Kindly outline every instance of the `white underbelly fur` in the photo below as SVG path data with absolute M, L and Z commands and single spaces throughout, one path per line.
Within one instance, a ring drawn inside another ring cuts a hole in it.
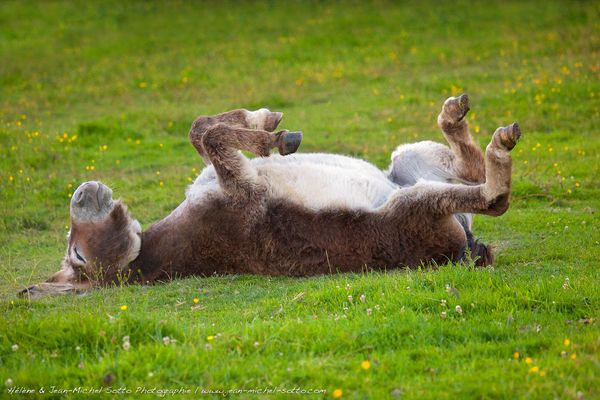
M 371 164 L 361 160 L 340 155 L 315 153 L 317 154 L 297 154 L 285 156 L 274 155 L 266 158 L 256 158 L 251 160 L 251 165 L 268 183 L 271 197 L 286 199 L 313 210 L 332 208 L 359 209 L 368 210 L 380 207 L 399 186 L 389 180 L 383 172 Z M 220 190 L 213 166 L 206 167 L 195 181 L 188 189 L 186 193 L 189 202 L 199 202 L 209 194 Z

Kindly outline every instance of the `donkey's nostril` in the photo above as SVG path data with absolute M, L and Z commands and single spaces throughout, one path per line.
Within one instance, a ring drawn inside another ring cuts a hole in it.
M 75 201 L 77 204 L 81 204 L 83 201 L 84 196 L 84 192 L 83 190 L 79 190 L 76 194 Z

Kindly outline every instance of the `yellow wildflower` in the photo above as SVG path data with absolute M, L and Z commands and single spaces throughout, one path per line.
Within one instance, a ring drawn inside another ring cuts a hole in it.
M 361 363 L 361 367 L 363 370 L 367 370 L 371 368 L 371 364 L 370 361 L 366 360 L 362 362 Z

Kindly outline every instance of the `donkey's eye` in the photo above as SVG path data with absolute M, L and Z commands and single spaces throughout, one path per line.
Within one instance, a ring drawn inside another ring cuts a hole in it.
M 76 256 L 78 260 L 85 264 L 86 262 L 86 261 L 79 253 L 76 247 L 75 246 L 74 251 Z

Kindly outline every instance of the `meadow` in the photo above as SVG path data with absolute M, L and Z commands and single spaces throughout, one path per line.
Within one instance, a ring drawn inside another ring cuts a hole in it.
M 433 399 L 478 398 L 600 399 L 600 216 L 600 3 L 591 1 L 392 2 L 141 2 L 7 1 L 0 4 L 0 398 L 82 398 L 86 395 L 63 391 L 79 387 L 96 390 L 95 398 L 212 397 L 259 398 L 384 398 Z M 300 152 L 324 151 L 357 156 L 386 169 L 392 149 L 402 143 L 428 139 L 444 141 L 435 120 L 445 98 L 465 91 L 471 96 L 470 128 L 477 142 L 485 146 L 496 128 L 518 120 L 525 134 L 513 152 L 513 191 L 510 211 L 498 218 L 476 216 L 474 234 L 496 248 L 496 265 L 484 269 L 462 264 L 305 278 L 242 276 L 197 277 L 154 285 L 105 288 L 80 296 L 60 296 L 31 301 L 16 297 L 18 291 L 57 272 L 66 247 L 71 193 L 83 181 L 100 180 L 111 187 L 145 228 L 164 216 L 183 200 L 185 188 L 204 166 L 186 137 L 194 117 L 237 108 L 267 108 L 285 113 L 281 127 L 305 132 Z M 190 389 L 190 393 L 149 392 L 153 390 Z M 266 388 L 276 391 L 270 394 L 251 391 Z M 16 388 L 36 391 L 17 394 Z

